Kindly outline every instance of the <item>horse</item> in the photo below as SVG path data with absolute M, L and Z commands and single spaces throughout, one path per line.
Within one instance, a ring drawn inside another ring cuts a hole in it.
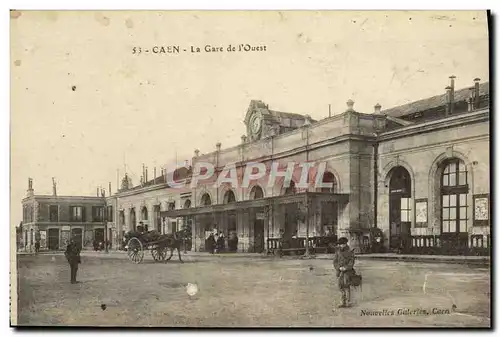
M 165 260 L 167 261 L 171 260 L 174 250 L 177 249 L 178 253 L 179 260 L 181 263 L 185 263 L 184 262 L 181 257 L 181 246 L 185 240 L 187 233 L 186 231 L 182 230 L 176 232 L 162 235 L 162 240 L 161 238 L 162 246 L 166 249 L 170 249 L 170 256 Z

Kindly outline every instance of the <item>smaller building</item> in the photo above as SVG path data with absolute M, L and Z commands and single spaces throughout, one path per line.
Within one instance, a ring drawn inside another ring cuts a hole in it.
M 92 197 L 88 196 L 58 196 L 56 192 L 55 181 L 53 195 L 35 195 L 33 187 L 33 181 L 30 177 L 28 184 L 27 196 L 22 200 L 23 212 L 23 219 L 21 227 L 21 250 L 34 251 L 36 240 L 40 241 L 40 250 L 64 250 L 68 241 L 72 236 L 84 247 L 92 248 L 94 240 L 105 242 L 105 221 L 106 201 L 104 195 Z

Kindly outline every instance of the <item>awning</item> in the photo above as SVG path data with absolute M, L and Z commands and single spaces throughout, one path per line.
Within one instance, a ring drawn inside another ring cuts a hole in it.
M 347 203 L 349 200 L 349 194 L 334 194 L 326 192 L 305 192 L 295 194 L 249 200 L 224 204 L 220 204 L 208 206 L 173 210 L 160 212 L 160 216 L 173 218 L 196 215 L 218 213 L 253 208 L 261 208 L 267 206 L 276 206 L 295 203 L 304 203 L 308 198 L 309 201 L 332 202 Z

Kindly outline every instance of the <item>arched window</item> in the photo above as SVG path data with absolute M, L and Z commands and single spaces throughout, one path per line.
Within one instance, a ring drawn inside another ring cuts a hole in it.
M 211 204 L 211 199 L 209 194 L 207 193 L 206 193 L 202 196 L 201 201 L 201 206 L 210 206 Z
M 160 205 L 155 205 L 153 208 L 154 215 L 153 216 L 155 220 L 156 224 L 156 230 L 161 233 L 161 227 L 162 223 L 161 219 L 160 210 L 161 210 Z
M 145 206 L 142 208 L 141 215 L 141 219 L 144 220 L 148 220 L 148 211 L 146 207 Z
M 223 199 L 224 204 L 233 203 L 231 202 L 236 202 L 236 200 L 234 192 L 232 190 L 228 190 L 224 195 L 224 201 Z
M 120 211 L 119 214 L 119 225 L 125 225 L 125 216 L 124 211 Z
M 184 208 L 187 209 L 185 208 L 189 208 L 191 207 L 191 203 L 190 199 L 187 199 L 184 204 Z
M 285 190 L 285 195 L 291 195 L 296 193 L 296 190 L 295 183 L 292 179 L 290 182 L 290 184 Z
M 468 205 L 467 196 L 469 192 L 467 167 L 462 160 L 455 158 L 445 162 L 442 174 L 441 181 L 442 233 L 467 233 L 468 225 Z
M 257 185 L 255 185 L 252 189 L 250 193 L 250 199 L 259 199 L 264 197 L 264 195 L 263 191 L 261 187 Z
M 321 192 L 328 193 L 336 193 L 337 189 L 337 183 L 335 177 L 332 173 L 327 171 L 327 172 L 324 173 L 323 178 L 323 183 L 331 183 L 332 185 L 332 187 L 325 187 L 321 188 Z
M 136 217 L 135 210 L 133 207 L 130 211 L 130 226 L 128 227 L 132 228 L 135 232 L 136 228 Z

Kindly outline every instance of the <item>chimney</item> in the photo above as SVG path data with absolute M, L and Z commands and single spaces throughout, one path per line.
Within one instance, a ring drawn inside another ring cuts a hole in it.
M 105 195 L 105 189 L 101 189 L 101 197 L 103 197 L 104 199 Z
M 347 102 L 348 109 L 346 111 L 354 112 L 353 111 L 355 110 L 353 109 L 354 101 L 351 99 L 350 98 Z
M 446 101 L 445 112 L 445 116 L 448 116 L 450 114 L 451 100 L 451 88 L 452 87 L 448 86 L 445 88 L 446 92 Z
M 149 181 L 148 180 L 148 168 L 146 165 L 145 170 L 145 182 Z
M 305 115 L 304 118 L 304 122 L 303 126 L 307 126 L 311 125 L 311 117 L 309 115 Z
M 56 182 L 54 177 L 52 177 L 53 189 L 53 196 L 57 196 Z
M 472 87 L 470 88 L 469 89 L 469 97 L 467 101 L 468 103 L 468 111 L 470 112 L 474 110 L 474 105 L 475 89 L 476 88 Z
M 454 98 L 455 80 L 456 77 L 453 75 L 449 77 L 450 79 L 450 89 L 451 87 L 450 94 L 450 114 L 452 114 L 454 109 L 455 102 Z
M 195 149 L 194 154 L 195 152 L 195 157 L 198 157 L 199 156 L 199 152 L 201 152 L 197 149 Z
M 219 151 L 221 150 L 221 143 L 219 142 L 217 143 L 216 144 L 216 150 Z
M 475 84 L 474 88 L 475 93 L 474 98 L 474 109 L 479 109 L 480 98 L 480 94 L 479 89 L 480 80 L 479 78 L 475 78 L 474 80 Z
M 374 107 L 374 113 L 376 114 L 380 114 L 381 112 L 381 106 L 378 102 Z
M 154 167 L 154 182 L 156 182 L 156 167 Z
M 99 187 L 97 187 L 96 190 L 96 196 L 99 197 Z
M 33 184 L 33 180 L 32 178 L 28 178 L 28 183 L 27 196 L 32 196 L 34 195 Z
M 247 136 L 246 135 L 242 135 L 241 138 L 241 143 L 244 144 L 247 142 Z

